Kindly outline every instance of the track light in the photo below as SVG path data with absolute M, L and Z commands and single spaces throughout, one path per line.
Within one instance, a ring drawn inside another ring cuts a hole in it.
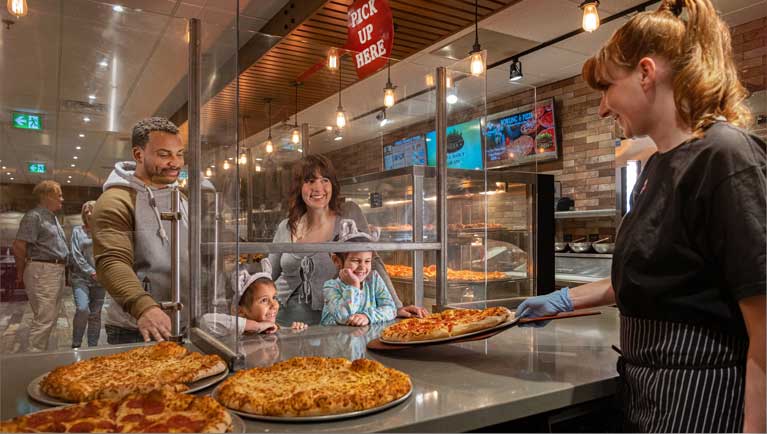
M 523 78 L 522 66 L 521 62 L 517 59 L 513 59 L 510 65 L 509 81 L 517 81 Z
M 335 130 L 334 128 L 334 141 L 339 141 L 343 139 L 342 133 L 340 129 L 336 128 Z
M 597 9 L 599 5 L 599 0 L 584 0 L 579 7 L 583 10 L 582 27 L 584 31 L 588 32 L 592 32 L 599 28 L 600 20 Z
M 376 120 L 379 121 L 379 126 L 382 127 L 386 126 L 390 121 L 387 117 L 386 109 L 382 109 L 376 116 Z

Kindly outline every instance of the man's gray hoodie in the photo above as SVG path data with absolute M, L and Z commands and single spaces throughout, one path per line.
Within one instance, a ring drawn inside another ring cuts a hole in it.
M 163 301 L 171 301 L 171 247 L 170 243 L 171 221 L 160 220 L 160 213 L 171 211 L 171 190 L 175 183 L 159 189 L 150 187 L 134 176 L 136 162 L 119 162 L 103 186 L 104 192 L 97 201 L 93 216 L 94 253 L 98 279 L 115 301 L 108 309 L 105 318 L 105 324 L 131 329 L 137 329 L 136 319 L 147 309 Z M 188 308 L 188 256 L 188 206 L 186 198 L 182 196 L 181 211 L 181 267 L 182 303 Z

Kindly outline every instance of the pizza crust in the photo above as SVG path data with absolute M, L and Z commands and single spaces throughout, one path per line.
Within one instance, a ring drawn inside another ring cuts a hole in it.
M 474 309 L 453 309 L 429 315 L 424 318 L 409 318 L 388 326 L 381 334 L 382 339 L 389 342 L 415 342 L 440 339 L 462 335 L 491 328 L 503 323 L 513 318 L 513 313 L 505 307 L 493 307 L 482 310 Z

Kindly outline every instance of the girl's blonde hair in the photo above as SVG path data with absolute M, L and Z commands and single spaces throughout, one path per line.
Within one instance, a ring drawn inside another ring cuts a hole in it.
M 628 70 L 634 69 L 643 57 L 656 55 L 670 62 L 675 103 L 678 115 L 698 136 L 720 116 L 741 128 L 750 125 L 752 116 L 744 101 L 749 94 L 739 80 L 733 57 L 729 27 L 720 19 L 710 0 L 663 0 L 658 10 L 638 13 L 612 35 L 611 39 L 593 56 L 586 61 L 582 70 L 582 76 L 593 89 L 606 90 L 610 80 L 608 65 L 612 65 Z M 681 13 L 686 11 L 686 19 L 682 18 Z
M 90 226 L 89 222 L 91 218 L 88 218 L 88 214 L 93 212 L 95 207 L 96 201 L 91 200 L 84 203 L 81 208 L 81 216 L 84 226 Z

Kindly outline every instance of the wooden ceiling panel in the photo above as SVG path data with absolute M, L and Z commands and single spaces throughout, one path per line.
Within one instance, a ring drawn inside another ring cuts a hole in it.
M 278 43 L 241 73 L 239 81 L 239 106 L 240 116 L 247 118 L 245 136 L 252 134 L 268 127 L 265 98 L 272 98 L 272 123 L 276 124 L 293 116 L 295 109 L 295 90 L 292 86 L 296 79 L 315 65 L 323 62 L 327 53 L 331 48 L 344 46 L 346 40 L 347 28 L 346 12 L 354 0 L 333 0 L 327 2 L 308 18 L 283 37 Z M 393 59 L 404 59 L 445 38 L 472 25 L 474 21 L 474 0 L 389 0 L 395 25 L 394 45 L 391 54 Z M 308 78 L 299 90 L 299 110 L 303 110 L 338 92 L 338 76 L 323 67 Z M 218 94 L 206 103 L 205 114 L 213 124 L 216 117 L 221 116 L 222 125 L 229 125 L 236 86 L 231 82 Z M 521 0 L 479 0 L 478 15 L 481 20 Z M 346 55 L 342 60 L 342 89 L 352 85 L 358 81 L 350 56 Z M 222 128 L 210 126 L 210 130 L 214 132 Z

